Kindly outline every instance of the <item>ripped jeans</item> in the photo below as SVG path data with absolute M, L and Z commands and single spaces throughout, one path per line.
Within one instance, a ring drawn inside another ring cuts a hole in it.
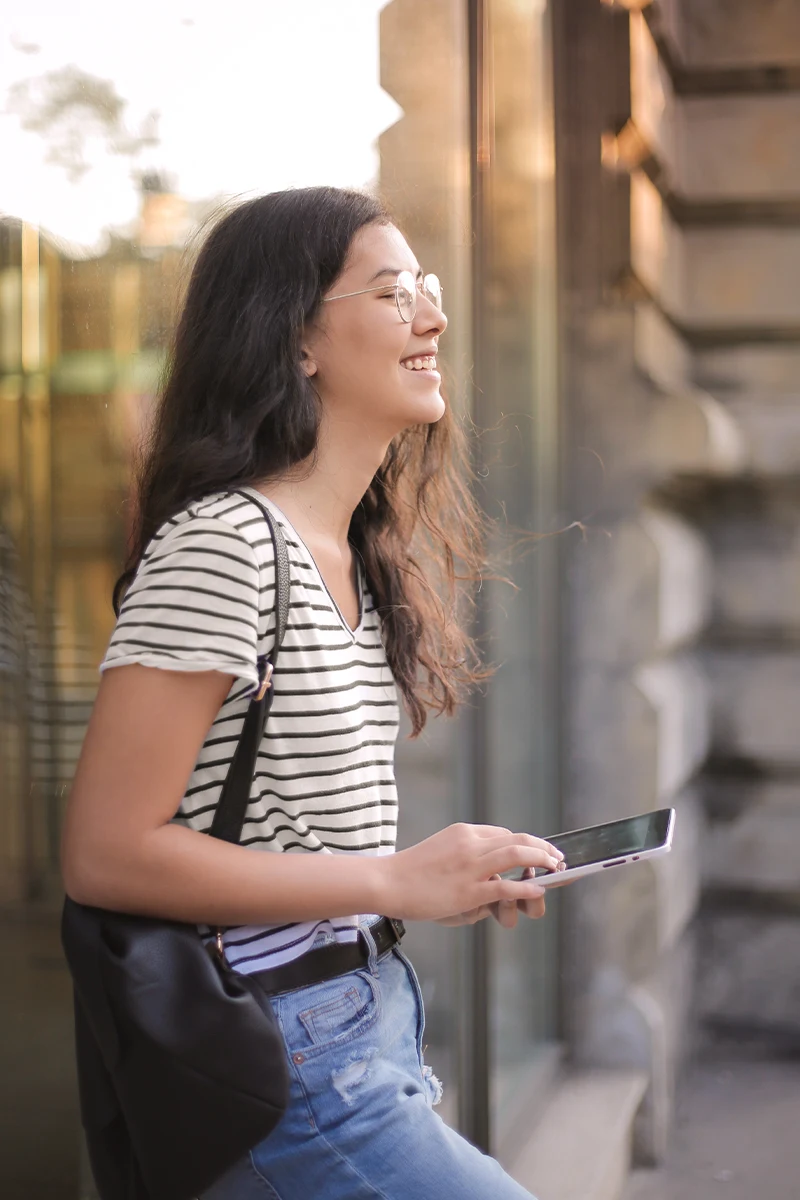
M 409 961 L 396 946 L 377 959 L 373 945 L 366 968 L 273 998 L 272 1003 L 286 1041 L 291 1073 L 291 1091 L 288 1109 L 272 1134 L 235 1165 L 204 1194 L 202 1200 L 506 1200 L 532 1200 L 530 1194 L 505 1173 L 494 1159 L 485 1155 L 445 1124 L 434 1110 L 442 1089 L 421 1056 L 424 1019 L 419 982 Z

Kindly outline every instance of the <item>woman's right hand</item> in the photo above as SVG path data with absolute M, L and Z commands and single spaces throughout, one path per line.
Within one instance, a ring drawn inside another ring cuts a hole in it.
M 386 857 L 380 862 L 386 873 L 387 895 L 382 911 L 390 916 L 407 919 L 439 921 L 505 900 L 516 901 L 534 900 L 542 896 L 543 890 L 533 879 L 517 880 L 498 878 L 502 873 L 513 869 L 542 867 L 550 871 L 557 870 L 563 855 L 551 844 L 530 834 L 513 832 L 499 826 L 458 823 L 407 849 Z

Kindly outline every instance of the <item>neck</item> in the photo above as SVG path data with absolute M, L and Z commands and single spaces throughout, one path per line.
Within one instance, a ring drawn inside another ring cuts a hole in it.
M 306 541 L 322 540 L 335 542 L 344 554 L 348 547 L 348 534 L 352 515 L 370 484 L 388 449 L 388 441 L 369 430 L 354 431 L 351 423 L 323 422 L 320 428 L 316 460 L 310 471 L 305 463 L 293 474 L 278 480 L 270 480 L 258 485 L 259 489 L 281 509 Z

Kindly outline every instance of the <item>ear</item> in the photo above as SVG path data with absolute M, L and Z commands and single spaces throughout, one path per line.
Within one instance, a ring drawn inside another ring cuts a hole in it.
M 317 365 L 315 361 L 307 347 L 303 347 L 300 354 L 301 362 L 301 368 L 307 377 L 311 377 L 317 373 Z

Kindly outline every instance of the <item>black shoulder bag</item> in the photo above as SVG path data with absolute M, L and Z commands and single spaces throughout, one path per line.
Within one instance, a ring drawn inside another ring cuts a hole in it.
M 62 943 L 74 984 L 77 1063 L 81 1111 L 91 1165 L 101 1200 L 192 1200 L 276 1126 L 287 1104 L 289 1087 L 285 1047 L 268 999 L 254 981 L 229 969 L 222 952 L 222 929 L 207 950 L 194 924 L 116 913 L 75 903 L 67 897 L 62 916 Z M 259 747 L 273 697 L 272 676 L 288 619 L 290 585 L 287 549 L 279 526 L 267 509 L 258 504 L 270 527 L 276 563 L 276 635 L 272 654 L 259 662 L 260 691 L 251 700 L 209 834 L 236 844 L 240 839 Z

